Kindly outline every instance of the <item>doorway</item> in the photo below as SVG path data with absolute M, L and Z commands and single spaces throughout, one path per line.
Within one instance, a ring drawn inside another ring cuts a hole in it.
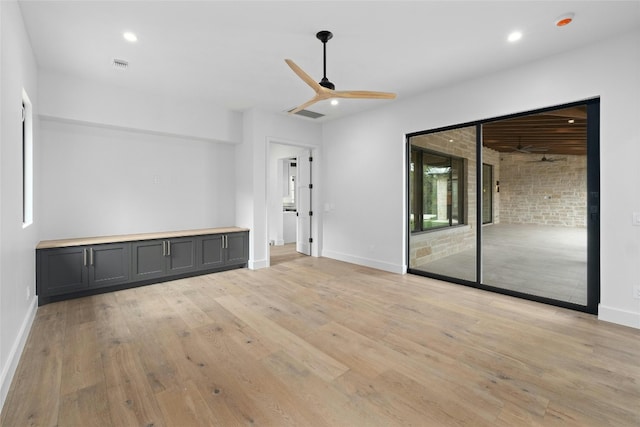
M 284 143 L 270 142 L 268 154 L 267 213 L 269 266 L 299 256 L 308 256 L 312 254 L 312 211 L 311 207 L 313 202 L 312 191 L 312 150 L 307 147 Z
M 491 120 L 407 135 L 409 208 L 408 265 L 409 272 L 596 314 L 599 295 L 599 100 L 595 99 Z M 451 159 L 448 167 L 428 162 L 434 154 Z M 454 158 L 462 165 L 456 173 L 459 181 L 453 180 Z M 445 209 L 448 220 L 443 222 Z

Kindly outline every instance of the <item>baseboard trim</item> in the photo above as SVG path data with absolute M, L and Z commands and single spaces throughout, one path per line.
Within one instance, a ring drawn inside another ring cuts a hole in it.
M 29 309 L 23 321 L 16 340 L 14 343 L 8 356 L 6 365 L 4 366 L 0 375 L 0 412 L 4 405 L 21 356 L 23 351 L 33 323 L 37 309 L 37 298 L 33 296 Z
M 268 267 L 270 265 L 269 264 L 268 260 L 260 260 L 256 261 L 252 260 L 248 260 L 248 268 L 252 270 L 256 270 Z
M 640 329 L 640 312 L 633 312 L 619 309 L 600 304 L 598 308 L 598 319 L 605 321 L 631 327 L 633 328 Z
M 406 274 L 406 269 L 404 266 L 356 256 L 328 250 L 323 250 L 322 256 L 325 257 L 354 264 L 361 265 L 397 274 Z

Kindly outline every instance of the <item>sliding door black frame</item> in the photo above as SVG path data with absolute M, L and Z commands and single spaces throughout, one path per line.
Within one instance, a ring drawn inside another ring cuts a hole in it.
M 599 126 L 600 98 L 585 100 L 509 115 L 406 134 L 406 213 L 406 264 L 408 273 L 436 279 L 542 303 L 597 315 L 600 298 L 600 176 L 599 165 L 600 139 Z M 482 189 L 482 124 L 577 106 L 587 106 L 587 258 L 587 305 L 582 305 L 488 285 L 482 283 L 482 192 L 476 190 L 476 280 L 472 281 L 431 273 L 411 268 L 409 263 L 411 236 L 410 223 L 409 188 L 411 152 L 411 137 L 474 126 L 476 127 L 476 189 Z
M 587 256 L 587 275 L 588 279 L 587 296 L 587 312 L 597 314 L 600 297 L 600 177 L 600 102 L 599 98 L 587 103 L 587 203 L 588 209 L 587 222 L 588 238 L 587 245 L 588 249 Z

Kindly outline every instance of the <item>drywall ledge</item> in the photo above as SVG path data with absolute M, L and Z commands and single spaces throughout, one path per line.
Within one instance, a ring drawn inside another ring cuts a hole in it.
M 114 125 L 95 122 L 91 122 L 82 120 L 70 119 L 40 114 L 38 117 L 41 121 L 57 122 L 74 125 L 84 126 L 105 129 L 130 132 L 140 134 L 178 138 L 184 140 L 211 142 L 219 143 L 234 144 L 234 142 L 213 139 L 185 134 L 180 134 L 153 130 Z
M 161 134 L 187 136 L 208 140 L 238 143 L 242 141 L 242 114 L 205 100 L 180 98 L 176 96 L 149 93 L 125 89 L 120 87 L 92 81 L 50 70 L 40 70 L 38 78 L 39 100 L 39 113 L 43 116 L 109 126 L 122 129 L 147 131 Z

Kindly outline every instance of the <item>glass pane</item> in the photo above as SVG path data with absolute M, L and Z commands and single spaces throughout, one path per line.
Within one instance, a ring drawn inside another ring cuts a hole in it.
M 453 278 L 476 281 L 476 136 L 475 126 L 415 136 L 410 137 L 411 162 L 409 172 L 410 224 L 410 268 Z
M 483 161 L 493 167 L 494 181 L 499 181 L 499 189 L 493 188 L 493 223 L 483 227 L 482 247 L 483 271 L 482 284 L 582 305 L 587 304 L 587 167 L 586 144 L 586 107 L 573 107 L 483 124 Z

